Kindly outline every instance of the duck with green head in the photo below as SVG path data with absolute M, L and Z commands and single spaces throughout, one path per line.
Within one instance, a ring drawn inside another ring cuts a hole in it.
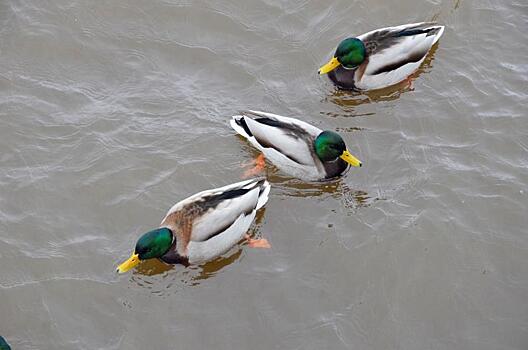
M 127 272 L 145 260 L 158 259 L 168 264 L 180 264 L 184 265 L 201 264 L 213 259 L 225 253 L 242 240 L 246 239 L 251 247 L 266 248 L 270 246 L 265 239 L 252 239 L 246 233 L 255 218 L 256 211 L 263 207 L 267 201 L 270 188 L 269 182 L 262 178 L 255 178 L 226 186 L 200 192 L 175 204 L 168 212 L 158 228 L 145 233 L 140 237 L 130 258 L 116 267 L 119 273 Z
M 422 22 L 378 29 L 353 38 L 344 39 L 338 46 L 334 55 L 329 62 L 319 69 L 319 75 L 327 74 L 336 86 L 344 89 L 363 90 L 369 90 L 378 89 L 393 85 L 404 80 L 417 70 L 424 60 L 430 50 L 443 34 L 444 27 L 431 22 Z
M 248 140 L 251 144 L 262 152 L 265 158 L 289 175 L 305 180 L 326 180 L 341 175 L 350 166 L 359 167 L 363 164 L 348 151 L 345 143 L 340 135 L 332 131 L 325 131 L 300 120 L 258 111 L 247 111 L 232 117 L 230 124 L 235 131 Z

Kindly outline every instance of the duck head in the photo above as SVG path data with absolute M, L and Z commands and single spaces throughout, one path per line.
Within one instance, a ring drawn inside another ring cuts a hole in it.
M 315 140 L 314 144 L 315 152 L 319 159 L 323 162 L 335 161 L 338 157 L 342 159 L 349 164 L 355 167 L 361 167 L 362 163 L 347 150 L 345 143 L 339 134 L 331 131 L 324 131 L 319 134 Z
M 347 38 L 341 42 L 337 48 L 333 58 L 326 64 L 319 69 L 319 73 L 320 75 L 329 73 L 338 67 L 342 66 L 346 69 L 355 69 L 366 60 L 366 51 L 364 43 L 360 39 L 354 38 Z
M 129 259 L 118 266 L 117 272 L 124 273 L 138 265 L 141 261 L 156 258 L 160 258 L 168 252 L 173 242 L 173 235 L 171 230 L 167 228 L 158 228 L 142 235 L 137 242 L 134 252 Z

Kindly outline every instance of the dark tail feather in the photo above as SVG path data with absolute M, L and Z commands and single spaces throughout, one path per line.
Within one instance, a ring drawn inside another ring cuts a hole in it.
M 245 121 L 244 116 L 242 116 L 238 119 L 235 119 L 236 124 L 242 127 L 247 134 L 249 136 L 253 136 L 253 135 L 250 130 Z
M 395 34 L 396 37 L 411 36 L 417 35 L 420 34 L 427 34 L 427 36 L 434 35 L 442 28 L 438 26 L 433 26 L 435 27 L 424 28 L 426 29 L 415 28 L 405 29 Z

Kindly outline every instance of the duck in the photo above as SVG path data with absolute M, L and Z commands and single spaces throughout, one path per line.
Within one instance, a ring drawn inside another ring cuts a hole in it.
M 444 31 L 445 27 L 432 22 L 421 22 L 377 29 L 361 35 L 344 39 L 338 46 L 334 55 L 329 62 L 321 67 L 318 72 L 321 75 L 327 74 L 331 81 L 339 88 L 360 91 L 366 91 L 384 88 L 403 81 L 418 69 L 433 46 L 438 42 Z
M 320 181 L 334 178 L 344 173 L 350 166 L 361 167 L 363 163 L 349 152 L 344 141 L 338 133 L 331 131 L 324 131 L 301 120 L 260 111 L 248 110 L 232 117 L 230 121 L 231 127 L 240 135 L 249 141 L 249 143 L 262 152 L 263 157 L 267 159 L 284 173 L 303 180 L 314 181 Z
M 247 232 L 255 218 L 256 212 L 266 204 L 271 187 L 269 183 L 263 178 L 254 178 L 218 188 L 206 190 L 193 195 L 177 203 L 169 209 L 158 228 L 145 233 L 137 240 L 134 251 L 129 258 L 117 267 L 117 273 L 124 273 L 135 267 L 143 261 L 150 259 L 158 259 L 168 264 L 199 265 L 223 255 L 239 242 L 246 239 L 251 247 L 262 248 L 269 248 L 268 240 L 250 238 Z
M 0 337 L 0 350 L 11 350 L 11 348 L 10 346 L 5 339 L 1 336 Z

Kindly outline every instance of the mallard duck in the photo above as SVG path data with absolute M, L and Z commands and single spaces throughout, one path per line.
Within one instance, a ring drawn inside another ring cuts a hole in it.
M 248 140 L 251 144 L 262 152 L 266 158 L 284 172 L 295 177 L 307 180 L 322 180 L 332 178 L 341 174 L 347 169 L 349 164 L 358 168 L 363 164 L 348 151 L 344 141 L 339 134 L 332 131 L 325 131 L 300 120 L 258 111 L 248 111 L 232 117 L 230 124 L 235 131 Z
M 0 337 L 0 350 L 11 350 L 11 348 L 4 338 L 1 335 Z
M 118 266 L 117 271 L 121 273 L 127 272 L 144 260 L 157 258 L 168 264 L 181 264 L 186 266 L 192 264 L 200 264 L 213 259 L 225 253 L 245 237 L 252 247 L 267 247 L 267 241 L 263 239 L 259 240 L 249 238 L 246 233 L 254 219 L 257 211 L 266 204 L 270 190 L 270 184 L 263 178 L 256 178 L 217 188 L 200 192 L 175 204 L 168 212 L 157 229 L 147 232 L 140 237 L 130 258 Z
M 340 88 L 358 90 L 370 90 L 383 88 L 401 82 L 418 69 L 429 51 L 442 35 L 445 27 L 431 22 L 422 22 L 378 29 L 361 35 L 356 38 L 347 38 L 340 43 L 332 59 L 319 69 L 319 74 L 328 74 L 330 79 Z

